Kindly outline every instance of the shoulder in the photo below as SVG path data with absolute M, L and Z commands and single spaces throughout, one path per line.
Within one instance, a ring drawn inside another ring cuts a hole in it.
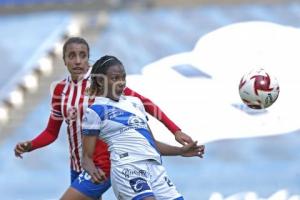
M 101 114 L 109 105 L 109 99 L 101 97 L 96 97 L 94 102 L 89 107 L 90 110 L 92 110 L 98 114 L 101 115 Z
M 101 121 L 101 118 L 98 113 L 94 110 L 90 108 L 86 108 L 86 109 L 83 116 L 82 120 L 83 124 L 83 127 L 87 128 L 88 127 L 93 126 L 97 124 Z
M 97 115 L 97 111 L 91 107 L 87 107 L 84 114 L 85 116 L 96 117 Z
M 139 105 L 143 105 L 143 104 L 139 98 L 134 96 L 122 96 L 122 98 L 123 98 L 127 101 L 131 102 L 131 103 Z
M 56 95 L 61 96 L 62 93 L 66 85 L 67 81 L 67 79 L 65 79 L 58 81 L 54 81 L 50 86 L 50 90 L 51 94 L 56 96 L 58 96 Z

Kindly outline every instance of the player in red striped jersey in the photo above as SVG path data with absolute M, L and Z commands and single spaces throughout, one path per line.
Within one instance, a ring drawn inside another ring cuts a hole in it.
M 81 142 L 82 118 L 83 112 L 92 101 L 85 94 L 86 90 L 89 86 L 90 67 L 88 62 L 89 58 L 89 45 L 83 38 L 73 37 L 67 40 L 63 47 L 63 56 L 64 64 L 67 66 L 70 76 L 54 85 L 52 100 L 52 109 L 46 129 L 35 138 L 32 140 L 18 143 L 15 148 L 15 155 L 22 158 L 22 154 L 50 144 L 56 140 L 59 134 L 60 128 L 64 120 L 67 125 L 67 131 L 70 151 L 71 169 L 71 183 L 75 182 L 76 179 L 80 181 L 80 174 L 82 170 L 81 163 Z M 193 142 L 189 136 L 182 132 L 180 128 L 167 117 L 152 101 L 147 98 L 142 96 L 129 88 L 126 88 L 124 92 L 127 95 L 135 96 L 141 99 L 147 112 L 155 117 L 159 120 L 174 134 L 175 138 L 179 143 L 184 144 Z M 106 144 L 100 140 L 98 140 L 96 146 L 94 161 L 97 166 L 100 166 L 104 173 L 109 174 L 110 164 Z M 78 188 L 75 186 L 70 188 L 62 198 L 63 199 L 86 199 L 86 195 L 92 198 L 99 198 L 90 193 L 89 188 Z M 106 191 L 111 184 L 107 182 L 100 185 L 102 193 Z

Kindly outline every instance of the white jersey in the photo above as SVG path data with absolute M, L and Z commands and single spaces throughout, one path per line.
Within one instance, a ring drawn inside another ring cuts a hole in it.
M 107 143 L 109 147 L 110 157 L 112 165 L 120 165 L 132 162 L 151 159 L 155 160 L 161 163 L 161 157 L 158 151 L 153 137 L 148 128 L 147 121 L 147 117 L 142 103 L 137 97 L 121 96 L 119 102 L 103 97 L 97 97 L 92 105 L 88 108 L 87 108 L 83 118 L 83 134 L 88 135 L 98 135 L 100 139 Z

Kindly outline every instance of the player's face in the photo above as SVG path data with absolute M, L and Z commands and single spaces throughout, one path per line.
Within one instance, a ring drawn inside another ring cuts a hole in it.
M 123 66 L 117 65 L 112 65 L 114 66 L 109 67 L 106 73 L 107 81 L 107 87 L 104 88 L 107 88 L 107 97 L 112 99 L 115 100 L 119 100 L 120 97 L 126 85 L 126 73 Z
M 85 44 L 73 43 L 72 43 L 67 45 L 64 60 L 65 64 L 67 67 L 73 80 L 79 80 L 83 78 L 83 77 L 87 72 L 89 68 L 88 59 L 88 49 L 86 45 Z

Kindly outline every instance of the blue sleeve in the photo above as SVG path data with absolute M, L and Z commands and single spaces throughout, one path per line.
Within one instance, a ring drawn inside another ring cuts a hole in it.
M 91 135 L 89 136 L 97 135 L 97 137 L 100 133 L 100 131 L 98 130 L 84 129 L 82 131 L 83 136 L 84 135 Z
M 93 110 L 89 108 L 87 108 L 84 113 L 82 123 L 82 134 L 85 135 L 99 135 L 100 131 L 101 120 L 98 114 Z

